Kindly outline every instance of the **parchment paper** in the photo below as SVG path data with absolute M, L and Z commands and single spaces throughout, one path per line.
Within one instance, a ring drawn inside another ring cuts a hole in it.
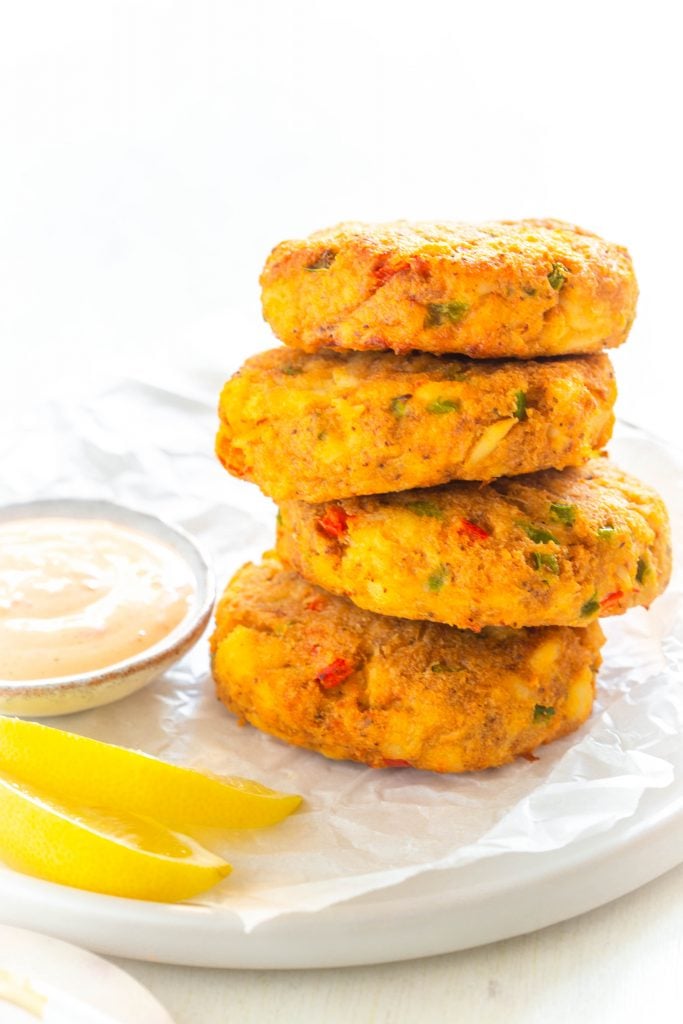
M 291 910 L 313 913 L 340 901 L 384 888 L 418 874 L 521 851 L 542 852 L 565 847 L 633 815 L 647 789 L 669 789 L 672 802 L 683 803 L 683 585 L 679 559 L 669 591 L 647 612 L 641 609 L 603 623 L 608 639 L 595 712 L 581 732 L 536 751 L 540 760 L 462 776 L 445 776 L 399 769 L 379 771 L 332 761 L 285 745 L 237 722 L 214 698 L 205 637 L 179 665 L 139 693 L 110 706 L 47 722 L 56 726 L 200 768 L 258 779 L 274 788 L 302 793 L 306 805 L 292 818 L 269 830 L 203 836 L 205 843 L 231 860 L 235 873 L 195 903 L 224 906 L 239 915 L 246 930 Z M 1 503 L 40 497 L 88 496 L 108 498 L 178 522 L 198 537 L 211 555 L 220 589 L 240 563 L 257 558 L 273 541 L 274 506 L 251 485 L 230 479 L 212 455 L 220 374 L 209 372 L 170 386 L 140 379 L 112 380 L 88 400 L 52 402 L 26 412 L 22 420 L 5 426 L 0 441 Z M 622 424 L 610 448 L 615 461 L 658 487 L 669 504 L 678 550 L 683 540 L 683 460 L 658 441 Z

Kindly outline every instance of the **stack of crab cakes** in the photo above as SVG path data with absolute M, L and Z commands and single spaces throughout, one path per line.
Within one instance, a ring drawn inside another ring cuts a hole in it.
M 275 247 L 262 274 L 264 316 L 285 346 L 256 355 L 226 384 L 221 397 L 217 454 L 230 473 L 255 483 L 279 504 L 277 550 L 236 573 L 219 604 L 211 651 L 218 696 L 242 719 L 292 744 L 377 767 L 404 765 L 448 773 L 499 766 L 579 727 L 591 713 L 603 636 L 597 619 L 649 603 L 667 586 L 671 558 L 667 512 L 657 492 L 610 464 L 601 451 L 611 436 L 616 391 L 612 366 L 602 350 L 624 342 L 635 314 L 637 287 L 627 250 L 559 221 L 530 220 L 484 224 L 347 224 Z

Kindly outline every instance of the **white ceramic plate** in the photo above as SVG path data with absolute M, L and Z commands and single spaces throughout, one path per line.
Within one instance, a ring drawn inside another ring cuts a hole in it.
M 36 926 L 109 955 L 198 966 L 242 968 L 310 968 L 386 962 L 450 952 L 525 933 L 586 912 L 627 893 L 674 867 L 683 857 L 683 792 L 655 791 L 646 794 L 634 819 L 608 832 L 554 853 L 506 858 L 504 876 L 490 860 L 471 868 L 431 873 L 369 897 L 353 900 L 314 914 L 291 914 L 264 924 L 246 935 L 238 919 L 225 909 L 183 905 L 158 905 L 90 894 L 3 871 L 0 875 L 0 914 L 6 922 Z
M 20 929 L 0 926 L 0 1020 L 5 1024 L 28 1024 L 40 1019 L 47 1024 L 166 1024 L 172 1024 L 171 1018 L 151 994 L 122 970 L 81 949 L 47 936 Z
M 506 853 L 505 857 L 484 859 L 463 868 L 425 872 L 401 884 L 315 912 L 284 914 L 245 933 L 241 921 L 224 905 L 163 905 L 117 899 L 62 887 L 0 869 L 0 919 L 10 924 L 38 928 L 105 954 L 148 960 L 211 967 L 254 968 L 295 968 L 341 966 L 407 959 L 458 950 L 532 931 L 598 907 L 657 877 L 683 860 L 683 775 L 679 773 L 670 786 L 644 791 L 635 813 L 600 833 L 544 853 Z M 664 450 L 659 442 L 637 434 L 638 446 L 631 446 L 630 468 L 646 477 L 650 458 Z M 175 710 L 182 726 L 186 704 Z M 126 742 L 127 732 L 118 733 L 119 742 Z M 254 774 L 259 774 L 255 755 Z
M 215 590 L 212 572 L 196 543 L 185 531 L 154 516 L 107 501 L 84 499 L 42 499 L 37 501 L 8 505 L 0 509 L 0 521 L 24 518 L 60 517 L 109 520 L 135 529 L 165 543 L 183 559 L 191 570 L 195 583 L 195 591 L 186 615 L 171 633 L 152 647 L 135 656 L 105 669 L 56 679 L 14 682 L 0 680 L 0 714 L 40 717 L 68 714 L 107 704 L 125 697 L 141 688 L 179 660 L 200 637 L 206 626 L 213 607 Z

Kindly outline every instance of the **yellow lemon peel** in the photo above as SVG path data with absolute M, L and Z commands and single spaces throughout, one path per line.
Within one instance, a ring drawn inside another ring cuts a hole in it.
M 78 804 L 121 808 L 132 814 L 152 818 L 171 828 L 182 830 L 195 827 L 256 828 L 273 825 L 291 814 L 301 804 L 301 797 L 277 792 L 250 780 L 214 775 L 171 764 L 140 752 L 94 740 L 21 719 L 0 717 L 0 771 L 58 797 Z
M 173 902 L 189 898 L 213 886 L 232 871 L 229 864 L 203 848 L 192 839 L 145 817 L 123 811 L 84 806 L 70 801 L 59 800 L 35 787 L 0 773 L 0 855 L 11 868 L 57 883 L 115 896 L 154 901 Z

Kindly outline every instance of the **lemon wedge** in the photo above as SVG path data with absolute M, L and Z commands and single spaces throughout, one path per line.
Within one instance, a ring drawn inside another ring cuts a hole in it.
M 58 800 L 34 787 L 0 773 L 0 856 L 10 868 L 57 883 L 106 894 L 144 900 L 174 902 L 194 896 L 206 890 L 230 873 L 231 866 L 191 839 L 142 816 Z
M 301 803 L 301 797 L 279 793 L 250 780 L 208 774 L 168 763 L 143 753 L 101 742 L 21 719 L 0 717 L 0 772 L 71 802 L 88 806 L 103 806 L 121 808 L 130 813 L 154 819 L 169 827 L 182 830 L 193 827 L 256 828 L 275 824 L 291 814 Z

